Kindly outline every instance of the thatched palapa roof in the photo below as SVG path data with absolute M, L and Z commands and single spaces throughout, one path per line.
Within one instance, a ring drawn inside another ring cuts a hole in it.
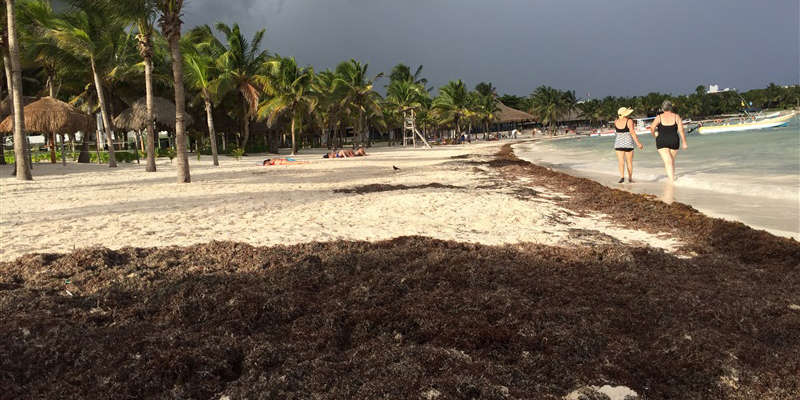
M 44 97 L 26 106 L 23 111 L 25 119 L 25 130 L 30 132 L 43 133 L 70 134 L 80 131 L 86 132 L 94 130 L 95 126 L 93 118 L 71 105 L 51 97 Z M 7 117 L 0 125 L 0 132 L 12 132 L 13 128 L 10 117 Z
M 119 129 L 132 130 L 144 130 L 146 127 L 146 98 L 142 97 L 125 110 L 113 120 L 114 126 Z M 160 97 L 153 97 L 153 112 L 156 124 L 174 128 L 176 121 L 176 106 L 168 100 Z M 184 121 L 186 126 L 192 124 L 193 120 L 189 114 L 184 112 Z
M 564 122 L 581 121 L 588 120 L 588 117 L 584 115 L 584 113 L 579 109 L 572 109 L 569 113 L 558 118 L 558 122 Z
M 535 117 L 532 115 L 522 111 L 511 108 L 499 101 L 497 101 L 497 105 L 500 110 L 497 116 L 497 122 L 503 123 L 518 122 L 534 121 Z
M 12 109 L 13 105 L 10 98 L 12 97 L 8 96 L 0 102 L 0 114 L 6 116 L 11 114 Z M 23 101 L 22 105 L 24 107 L 34 102 L 38 99 L 37 97 L 23 96 Z

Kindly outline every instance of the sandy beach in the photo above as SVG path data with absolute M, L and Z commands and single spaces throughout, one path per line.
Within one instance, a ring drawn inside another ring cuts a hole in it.
M 143 164 L 121 164 L 116 170 L 98 164 L 35 164 L 33 182 L 20 182 L 9 176 L 12 166 L 1 166 L 0 221 L 4 244 L 0 252 L 0 260 L 10 260 L 28 252 L 64 252 L 88 246 L 102 246 L 114 249 L 126 246 L 141 247 L 181 245 L 230 240 L 258 246 L 337 240 L 383 240 L 412 234 L 489 245 L 524 243 L 567 245 L 586 243 L 606 243 L 611 239 L 627 244 L 647 245 L 671 251 L 679 244 L 673 237 L 624 228 L 599 215 L 578 216 L 550 200 L 560 195 L 540 188 L 514 184 L 498 177 L 492 170 L 463 163 L 489 160 L 499 149 L 498 143 L 425 149 L 394 147 L 373 147 L 366 158 L 322 159 L 322 150 L 302 152 L 296 159 L 310 161 L 309 165 L 255 166 L 257 162 L 275 155 L 253 155 L 237 160 L 222 155 L 220 167 L 211 166 L 210 157 L 191 157 L 192 185 L 174 184 L 175 165 L 159 157 L 157 173 L 146 173 Z M 527 189 L 539 192 L 540 196 L 525 196 Z M 592 231 L 597 237 L 575 232 Z M 362 188 L 359 193 L 346 192 Z
M 224 156 L 220 168 L 192 158 L 192 184 L 175 185 L 175 168 L 160 158 L 158 173 L 145 173 L 143 165 L 122 165 L 118 170 L 96 165 L 35 165 L 35 181 L 22 183 L 7 177 L 8 167 L 2 167 L 2 260 L 0 264 L 0 335 L 8 340 L 0 341 L 0 398 L 244 398 L 607 399 L 793 399 L 800 385 L 800 296 L 800 243 L 737 223 L 708 217 L 689 206 L 618 190 L 519 160 L 508 142 L 431 149 L 373 148 L 367 157 L 326 161 L 317 150 L 296 157 L 310 164 L 266 167 L 254 165 L 267 155 L 255 155 L 238 161 Z

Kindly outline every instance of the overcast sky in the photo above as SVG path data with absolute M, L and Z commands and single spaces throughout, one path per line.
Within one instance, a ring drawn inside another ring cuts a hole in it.
M 369 64 L 370 75 L 388 71 L 399 62 L 412 66 L 424 65 L 423 75 L 434 88 L 460 78 L 471 88 L 481 81 L 492 82 L 500 94 L 529 95 L 537 86 L 547 85 L 563 90 L 575 90 L 579 98 L 599 98 L 609 95 L 622 96 L 643 95 L 653 91 L 677 95 L 693 92 L 697 86 L 713 84 L 744 90 L 764 87 L 771 82 L 783 85 L 800 84 L 800 1 L 792 0 L 341 0 L 187 0 L 184 20 L 186 29 L 198 24 L 239 23 L 248 39 L 260 28 L 267 28 L 263 47 L 282 56 L 294 56 L 300 65 L 311 64 L 317 70 L 332 69 L 340 62 L 352 58 Z

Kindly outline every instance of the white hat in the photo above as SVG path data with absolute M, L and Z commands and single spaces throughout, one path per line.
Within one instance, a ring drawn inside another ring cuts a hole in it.
M 624 107 L 622 107 L 618 109 L 618 113 L 619 117 L 625 117 L 631 114 L 634 110 L 630 108 Z

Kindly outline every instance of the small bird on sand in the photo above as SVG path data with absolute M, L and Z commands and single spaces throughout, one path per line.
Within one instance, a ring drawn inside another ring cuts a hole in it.
M 399 168 L 393 165 L 393 170 L 396 170 L 394 171 L 399 170 Z

